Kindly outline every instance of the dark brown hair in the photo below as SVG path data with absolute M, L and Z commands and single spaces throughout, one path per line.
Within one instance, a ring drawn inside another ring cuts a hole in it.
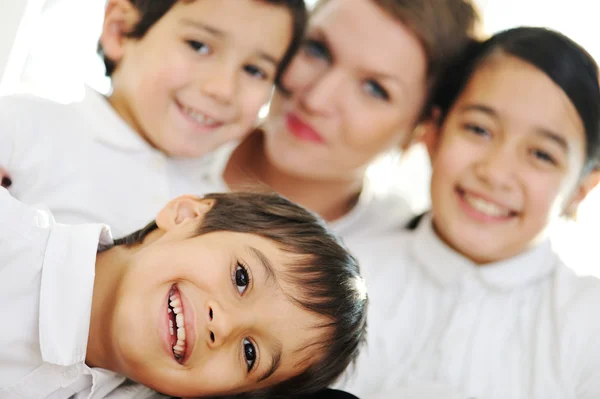
M 325 329 L 322 340 L 307 346 L 308 353 L 316 354 L 313 361 L 307 362 L 307 368 L 300 374 L 288 380 L 261 391 L 234 396 L 238 398 L 288 398 L 312 393 L 323 389 L 334 383 L 350 364 L 354 363 L 366 336 L 366 319 L 367 299 L 357 262 L 336 237 L 329 232 L 321 218 L 277 194 L 240 193 L 210 194 L 203 197 L 216 201 L 207 213 L 197 231 L 198 236 L 218 231 L 226 231 L 255 234 L 275 242 L 282 250 L 295 255 L 292 263 L 286 265 L 286 271 L 279 277 L 299 288 L 300 294 L 290 298 L 300 307 L 323 317 L 328 321 L 318 327 Z M 157 228 L 156 222 L 151 222 L 148 226 L 124 238 L 116 240 L 113 244 L 131 246 L 141 243 L 148 234 Z
M 553 81 L 568 97 L 581 119 L 585 130 L 587 152 L 583 171 L 584 175 L 600 168 L 600 90 L 598 64 L 586 50 L 565 35 L 549 29 L 538 27 L 517 27 L 497 33 L 484 42 L 474 42 L 453 67 L 449 68 L 433 99 L 434 105 L 440 110 L 442 123 L 478 68 L 490 57 L 499 53 L 517 58 L 535 67 Z
M 292 40 L 278 68 L 274 82 L 279 83 L 281 75 L 295 54 L 302 42 L 307 21 L 308 16 L 304 0 L 256 0 L 277 6 L 284 7 L 290 11 L 293 21 Z M 140 14 L 139 20 L 127 36 L 131 38 L 142 39 L 157 21 L 158 22 L 178 1 L 190 3 L 195 0 L 130 0 Z M 98 44 L 98 53 L 103 59 L 105 66 L 107 76 L 111 76 L 117 67 L 116 63 L 108 58 L 105 54 L 100 43 Z

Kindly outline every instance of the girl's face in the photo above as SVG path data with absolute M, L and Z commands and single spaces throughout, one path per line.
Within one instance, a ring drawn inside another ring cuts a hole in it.
M 456 250 L 477 263 L 488 263 L 512 257 L 524 251 L 542 237 L 551 219 L 559 216 L 574 202 L 582 199 L 580 194 L 587 183 L 581 176 L 585 159 L 586 139 L 583 124 L 575 108 L 561 88 L 542 72 L 533 66 L 512 56 L 497 54 L 491 56 L 479 66 L 445 120 L 433 150 L 432 205 L 435 226 L 441 238 Z
M 390 147 L 408 142 L 414 126 L 419 118 L 426 93 L 426 54 L 419 40 L 409 29 L 389 15 L 371 0 L 330 0 L 319 9 L 311 20 L 305 45 L 287 69 L 282 79 L 284 87 L 292 93 L 290 98 L 277 94 L 273 100 L 270 114 L 265 126 L 265 149 L 268 161 L 278 169 L 294 176 L 312 179 L 352 179 L 360 175 L 373 158 Z

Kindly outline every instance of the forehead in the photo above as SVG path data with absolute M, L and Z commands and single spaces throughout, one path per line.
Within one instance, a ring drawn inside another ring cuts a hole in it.
M 477 68 L 459 99 L 457 104 L 482 104 L 494 109 L 500 118 L 524 125 L 533 125 L 545 128 L 549 130 L 561 132 L 571 139 L 585 140 L 583 124 L 576 109 L 562 89 L 556 84 L 544 73 L 534 66 L 513 56 L 502 54 L 494 54 Z
M 284 7 L 256 0 L 197 0 L 193 1 L 178 1 L 169 12 L 165 15 L 165 19 L 169 19 L 172 23 L 181 23 L 182 21 L 199 22 L 214 29 L 222 31 L 224 39 L 234 39 L 246 46 L 261 47 L 285 44 L 286 46 L 291 39 L 292 27 L 292 16 L 290 10 Z M 265 34 L 265 29 L 269 29 L 269 35 Z
M 401 77 L 408 75 L 408 80 L 424 81 L 426 69 L 426 60 L 425 51 L 417 36 L 402 23 L 388 14 L 371 0 L 330 0 L 317 9 L 311 19 L 309 31 L 322 32 L 326 37 L 334 58 L 358 70 L 376 71 L 382 74 Z

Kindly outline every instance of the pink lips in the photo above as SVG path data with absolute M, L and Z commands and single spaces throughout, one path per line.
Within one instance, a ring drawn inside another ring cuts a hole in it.
M 324 143 L 323 137 L 308 124 L 303 121 L 293 113 L 288 113 L 286 116 L 286 123 L 288 128 L 292 135 L 301 140 L 306 141 L 317 143 Z

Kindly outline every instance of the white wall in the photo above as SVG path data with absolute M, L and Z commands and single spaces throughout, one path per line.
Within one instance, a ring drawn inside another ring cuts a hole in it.
M 2 81 L 15 40 L 21 22 L 24 15 L 27 3 L 26 1 L 10 0 L 0 0 L 0 82 Z

